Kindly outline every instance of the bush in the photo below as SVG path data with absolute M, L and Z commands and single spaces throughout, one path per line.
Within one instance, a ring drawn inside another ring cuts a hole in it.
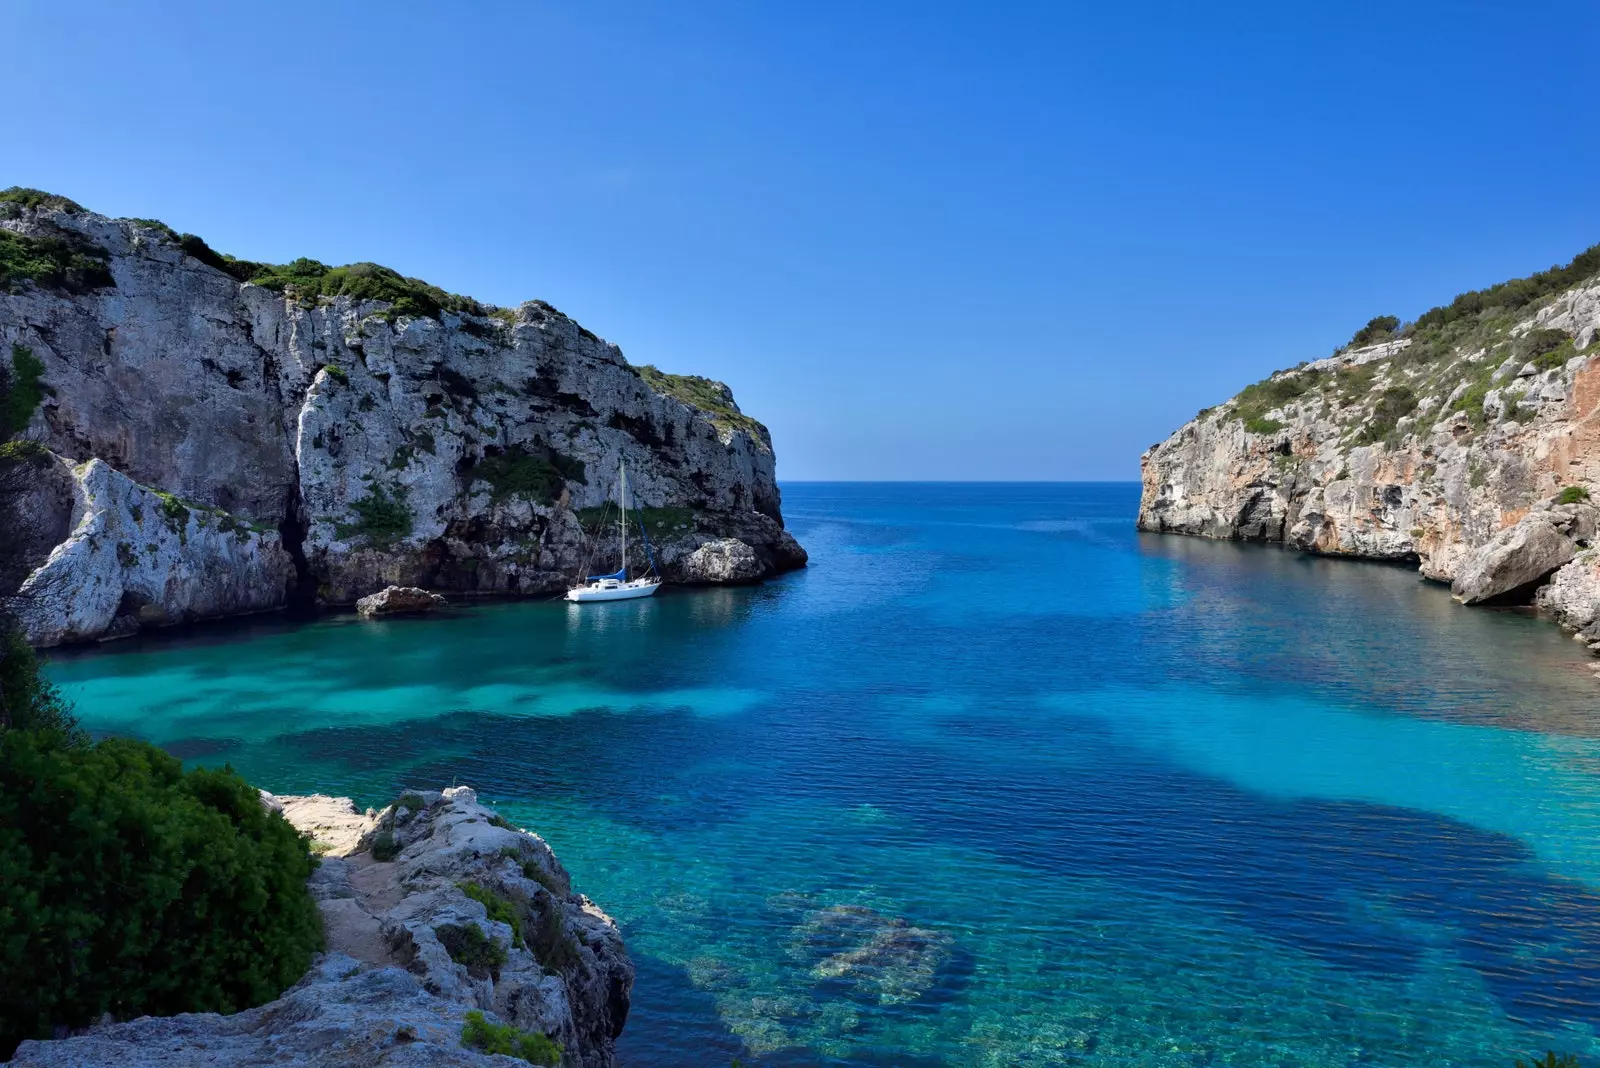
M 537 920 L 526 940 L 526 945 L 543 967 L 556 971 L 564 971 L 577 964 L 580 959 L 577 946 L 567 929 L 559 895 L 552 892 L 550 899 L 540 898 Z
M 401 849 L 393 833 L 388 830 L 381 830 L 374 835 L 370 848 L 370 852 L 374 860 L 381 862 L 392 861 Z
M 467 1014 L 461 1037 L 461 1045 L 490 1054 L 499 1054 L 517 1057 L 531 1064 L 553 1067 L 559 1065 L 562 1053 L 562 1046 L 543 1034 L 535 1032 L 523 1032 L 513 1027 L 489 1022 L 481 1011 L 474 1010 Z
M 485 905 L 488 920 L 507 924 L 513 930 L 513 945 L 520 945 L 524 942 L 522 911 L 511 899 L 476 882 L 464 882 L 457 885 L 469 898 Z
M 0 293 L 29 280 L 44 289 L 78 295 L 101 288 L 113 287 L 115 283 L 108 266 L 109 253 L 104 249 L 76 236 L 58 238 L 30 237 L 0 228 Z
M 476 978 L 493 977 L 498 978 L 498 971 L 508 960 L 506 947 L 498 941 L 488 938 L 476 923 L 462 924 L 447 924 L 434 927 L 434 933 L 453 961 L 466 967 L 470 975 Z
M 350 503 L 350 509 L 357 517 L 354 523 L 335 523 L 335 535 L 342 539 L 361 535 L 376 544 L 386 544 L 411 533 L 414 521 L 410 508 L 405 502 L 405 489 L 397 486 L 392 496 L 382 488 L 373 486 L 366 497 Z
M 1545 1056 L 1526 1063 L 1519 1059 L 1516 1063 L 1516 1068 L 1580 1068 L 1580 1063 L 1575 1055 L 1558 1055 L 1552 1051 L 1547 1051 Z
M 39 382 L 45 367 L 29 348 L 13 343 L 11 347 L 11 369 L 4 377 L 3 388 L 0 392 L 0 440 L 5 440 L 19 433 L 24 429 L 43 398 L 45 388 Z
M 586 482 L 585 464 L 552 450 L 546 455 L 531 453 L 521 446 L 513 446 L 502 454 L 485 457 L 471 469 L 470 477 L 486 482 L 491 487 L 491 500 L 498 502 L 516 496 L 524 496 L 546 505 L 553 504 L 560 494 L 566 481 Z
M 48 735 L 68 746 L 85 744 L 86 740 L 69 705 L 43 674 L 40 662 L 19 629 L 0 619 L 0 734 L 12 731 L 30 731 Z
M 700 376 L 688 376 L 664 373 L 652 365 L 643 365 L 635 368 L 641 379 L 655 392 L 671 397 L 700 411 L 719 429 L 742 430 L 759 438 L 760 423 L 739 411 L 725 385 Z
M 1419 333 L 1437 330 L 1458 320 L 1474 318 L 1487 310 L 1498 309 L 1504 312 L 1515 312 L 1546 296 L 1566 290 L 1600 272 L 1600 243 L 1582 252 L 1565 266 L 1554 266 L 1544 272 L 1459 295 L 1448 305 L 1433 308 L 1417 318 L 1412 330 Z
M 1372 444 L 1384 440 L 1396 427 L 1399 420 L 1415 410 L 1418 400 L 1410 389 L 1402 386 L 1390 386 L 1381 393 L 1374 404 L 1373 410 L 1358 440 L 1363 444 Z
M 66 197 L 36 189 L 17 186 L 13 186 L 0 191 L 0 203 L 12 204 L 22 208 L 62 211 L 81 215 L 85 210 L 82 206 Z
M 291 292 L 304 304 L 313 307 L 319 298 L 345 296 L 358 300 L 384 301 L 390 304 L 390 316 L 407 316 L 439 319 L 444 311 L 482 315 L 485 309 L 475 301 L 443 290 L 417 279 L 403 276 L 390 268 L 368 262 L 332 267 L 310 258 L 301 258 L 284 265 L 251 265 L 258 268 L 245 280 L 281 292 Z
M 1590 494 L 1587 488 L 1582 486 L 1568 486 L 1562 489 L 1556 500 L 1557 505 L 1576 504 L 1590 499 Z
M 118 1019 L 196 1011 L 235 1012 L 273 999 L 304 974 L 323 941 L 320 915 L 304 884 L 315 863 L 305 840 L 278 814 L 264 811 L 257 792 L 229 769 L 184 772 L 180 761 L 143 742 L 115 738 L 90 746 L 65 746 L 47 735 L 16 730 L 0 733 L 0 884 L 6 888 L 6 907 L 0 910 L 0 989 L 7 991 L 0 1023 L 0 1057 L 26 1037 L 48 1037 L 55 1026 L 83 1027 L 107 1012 Z
M 1369 346 L 1390 340 L 1401 325 L 1399 318 L 1394 316 L 1379 316 L 1372 319 L 1363 327 L 1355 333 L 1345 348 L 1359 348 Z

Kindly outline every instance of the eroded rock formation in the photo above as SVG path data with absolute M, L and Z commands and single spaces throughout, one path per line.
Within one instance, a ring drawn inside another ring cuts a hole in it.
M 770 436 L 718 383 L 632 366 L 619 350 L 541 301 L 503 310 L 445 294 L 368 264 L 332 269 L 303 260 L 282 269 L 230 260 L 157 224 L 105 218 L 56 199 L 34 204 L 0 202 L 0 226 L 26 240 L 54 242 L 94 268 L 13 281 L 0 290 L 0 354 L 33 376 L 41 397 L 23 432 L 63 460 L 55 478 L 74 481 L 67 530 L 37 562 L 36 587 L 95 590 L 87 607 L 38 597 L 27 624 L 39 644 L 99 637 L 133 627 L 283 606 L 293 595 L 343 605 L 391 584 L 468 594 L 542 594 L 560 589 L 592 557 L 615 558 L 616 532 L 599 524 L 599 508 L 615 500 L 618 460 L 627 460 L 630 486 L 668 582 L 745 582 L 805 564 L 805 552 L 783 528 Z M 646 562 L 643 540 L 630 537 L 634 565 Z
M 1275 375 L 1198 416 L 1143 455 L 1140 529 L 1276 543 L 1314 552 L 1415 562 L 1426 577 L 1448 583 L 1465 603 L 1535 603 L 1590 641 L 1599 640 L 1600 582 L 1596 582 L 1595 517 L 1589 494 L 1600 493 L 1600 286 L 1593 249 L 1568 267 L 1471 295 L 1419 319 L 1416 326 Z M 1529 287 L 1544 294 L 1528 301 Z
M 81 1036 L 50 1042 L 23 1042 L 11 1064 L 33 1068 L 213 1068 L 217 1066 L 482 1066 L 523 1063 L 485 1055 L 462 1044 L 467 1013 L 481 1011 L 488 1021 L 546 1036 L 560 1045 L 563 1068 L 609 1068 L 630 1004 L 634 970 L 613 922 L 585 896 L 572 891 L 569 877 L 541 837 L 509 826 L 465 788 L 407 794 L 382 814 L 362 814 L 343 798 L 265 798 L 328 851 L 310 885 L 324 916 L 329 948 L 302 981 L 276 1001 L 235 1015 L 191 1014 L 99 1026 Z M 498 955 L 462 947 L 498 945 Z M 483 898 L 497 902 L 493 918 Z

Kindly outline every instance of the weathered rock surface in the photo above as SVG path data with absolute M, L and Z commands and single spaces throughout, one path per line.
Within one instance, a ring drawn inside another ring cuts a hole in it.
M 1590 278 L 1507 316 L 1492 308 L 1443 332 L 1399 338 L 1279 372 L 1215 409 L 1208 409 L 1143 455 L 1139 527 L 1143 530 L 1279 543 L 1313 552 L 1416 562 L 1425 577 L 1453 584 L 1462 601 L 1532 600 L 1571 628 L 1594 618 L 1593 586 L 1570 575 L 1560 578 L 1558 592 L 1534 598 L 1534 587 L 1553 572 L 1560 577 L 1595 535 L 1556 506 L 1557 493 L 1600 492 L 1600 279 Z
M 418 808 L 390 808 L 377 818 L 362 815 L 344 798 L 271 798 L 301 827 L 326 842 L 371 844 L 378 834 L 392 834 L 399 852 L 392 862 L 376 862 L 368 851 L 326 858 L 310 883 L 324 914 L 330 948 L 302 981 L 277 1001 L 233 1016 L 194 1014 L 105 1025 L 68 1040 L 23 1043 L 12 1064 L 42 1068 L 220 1068 L 226 1066 L 513 1066 L 524 1062 L 462 1048 L 461 1034 L 467 1012 L 483 1011 L 490 1020 L 544 1033 L 562 1045 L 565 1068 L 604 1068 L 614 1063 L 614 1042 L 627 1018 L 634 973 L 615 926 L 591 901 L 571 891 L 569 877 L 541 838 L 509 828 L 465 787 L 407 796 Z M 452 960 L 444 942 L 460 926 L 473 926 L 506 949 L 506 962 L 498 967 L 468 967 Z M 487 888 L 512 905 L 528 943 L 517 942 L 510 924 L 488 919 L 486 907 L 460 889 L 469 882 Z
M 138 484 L 97 458 L 75 466 L 56 459 L 47 485 L 65 479 L 72 489 L 66 536 L 23 584 L 22 619 L 35 643 L 44 645 L 131 633 L 140 627 L 269 610 L 282 605 L 296 571 L 278 533 L 224 512 L 192 506 Z
M 447 606 L 447 601 L 444 597 L 416 587 L 389 586 L 379 592 L 360 598 L 356 603 L 357 613 L 364 618 L 373 618 L 384 616 L 425 614 Z
M 1472 551 L 1463 561 L 1452 584 L 1452 594 L 1464 604 L 1482 603 L 1509 596 L 1541 583 L 1560 567 L 1571 560 L 1577 552 L 1577 543 L 1557 529 L 1544 514 L 1528 516 L 1498 534 L 1486 544 Z
M 40 645 L 103 634 L 113 621 L 157 623 L 286 603 L 285 560 L 296 591 L 343 605 L 391 584 L 470 594 L 543 594 L 561 590 L 589 558 L 616 554 L 614 528 L 595 546 L 576 513 L 615 500 L 618 462 L 626 459 L 634 505 L 678 517 L 655 545 L 668 581 L 742 581 L 805 564 L 804 551 L 783 529 L 772 444 L 767 430 L 739 410 L 726 386 L 630 365 L 619 350 L 541 301 L 501 310 L 465 302 L 434 317 L 398 314 L 391 303 L 340 296 L 309 298 L 246 282 L 195 258 L 162 228 L 77 211 L 9 206 L 0 226 L 31 237 L 64 237 L 103 248 L 113 285 L 70 294 L 23 284 L 0 296 L 0 356 L 15 346 L 42 362 L 45 397 L 25 432 L 76 467 L 96 460 L 131 483 L 171 495 L 178 506 L 225 516 L 261 536 L 189 569 L 211 588 L 122 606 L 118 588 L 143 598 L 167 565 L 190 556 L 192 541 L 154 563 L 126 563 L 113 550 L 125 540 L 142 556 L 148 515 L 129 538 L 121 530 L 93 536 L 94 560 L 60 564 L 70 582 L 83 572 L 101 585 L 93 610 L 38 612 L 29 629 Z M 740 569 L 703 568 L 691 559 L 702 544 L 742 541 Z M 630 537 L 631 563 L 644 566 L 644 547 Z

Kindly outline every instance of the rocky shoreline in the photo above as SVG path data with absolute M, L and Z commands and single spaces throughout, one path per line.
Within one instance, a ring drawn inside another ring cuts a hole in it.
M 635 971 L 614 923 L 586 897 L 572 890 L 569 877 L 543 839 L 512 827 L 463 786 L 439 792 L 411 791 L 382 812 L 359 812 L 346 797 L 263 797 L 313 840 L 324 857 L 309 885 L 323 915 L 328 948 L 302 980 L 277 1000 L 230 1017 L 205 1012 L 100 1025 L 75 1038 L 23 1042 L 11 1064 L 33 1068 L 200 1068 L 220 1065 L 345 1066 L 482 1066 L 519 1063 L 462 1045 L 469 1012 L 557 1043 L 563 1068 L 609 1068 L 629 1010 Z
M 1532 605 L 1600 652 L 1600 552 L 1595 495 L 1600 495 L 1600 280 L 1590 276 L 1513 310 L 1495 303 L 1509 287 L 1549 285 L 1557 270 L 1462 297 L 1403 329 L 1274 375 L 1198 416 L 1143 454 L 1140 530 L 1280 544 L 1303 551 L 1413 563 L 1427 579 L 1448 583 L 1464 605 Z
M 45 251 L 65 249 L 95 270 L 16 284 L 0 294 L 0 353 L 37 401 L 22 430 L 34 474 L 27 500 L 26 631 L 39 647 L 118 636 L 148 627 L 313 604 L 344 606 L 392 584 L 460 595 L 543 596 L 564 588 L 589 562 L 617 554 L 616 530 L 601 523 L 622 462 L 663 578 L 674 583 L 746 583 L 806 565 L 806 552 L 784 528 L 771 437 L 721 383 L 630 364 L 620 350 L 542 301 L 501 309 L 447 293 L 369 263 L 333 268 L 304 259 L 282 267 L 233 260 L 152 220 L 109 219 L 54 197 L 32 205 L 0 204 L 0 227 Z M 643 538 L 629 538 L 633 567 L 647 563 Z

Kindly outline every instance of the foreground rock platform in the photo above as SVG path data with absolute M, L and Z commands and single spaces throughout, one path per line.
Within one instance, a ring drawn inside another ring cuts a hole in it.
M 11 1064 L 41 1068 L 214 1068 L 225 1066 L 409 1068 L 524 1064 L 462 1047 L 461 1036 L 467 1013 L 481 1010 L 489 1020 L 548 1035 L 561 1045 L 563 1068 L 608 1068 L 628 1014 L 635 971 L 614 923 L 586 897 L 572 891 L 569 877 L 541 837 L 511 827 L 464 786 L 439 792 L 413 791 L 382 812 L 360 812 L 344 797 L 263 797 L 327 852 L 310 885 L 323 913 L 329 947 L 303 979 L 276 1001 L 235 1015 L 192 1014 L 103 1025 L 75 1038 L 22 1044 Z M 471 926 L 505 949 L 505 962 L 496 966 L 457 964 L 448 947 Z M 508 905 L 524 935 L 524 941 L 462 887 L 475 887 Z

